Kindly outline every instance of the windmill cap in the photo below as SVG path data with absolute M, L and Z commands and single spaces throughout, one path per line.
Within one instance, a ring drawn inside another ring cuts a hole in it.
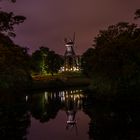
M 75 43 L 71 41 L 72 42 L 67 42 L 68 45 L 73 45 Z

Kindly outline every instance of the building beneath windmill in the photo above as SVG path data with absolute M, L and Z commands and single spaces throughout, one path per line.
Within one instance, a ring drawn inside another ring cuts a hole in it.
M 74 39 L 69 39 L 65 38 L 65 44 L 66 50 L 64 54 L 64 65 L 61 69 L 61 71 L 72 71 L 70 72 L 74 71 L 78 71 L 76 72 L 80 71 L 80 56 L 76 55 L 75 50 L 74 52 L 75 44 L 75 32 L 73 38 Z

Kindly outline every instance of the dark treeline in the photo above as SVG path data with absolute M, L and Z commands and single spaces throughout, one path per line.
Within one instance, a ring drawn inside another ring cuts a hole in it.
M 40 49 L 36 51 L 30 56 L 28 53 L 28 49 L 15 44 L 11 39 L 11 38 L 16 36 L 16 35 L 14 31 L 15 25 L 20 25 L 18 24 L 23 23 L 26 18 L 26 17 L 20 15 L 16 15 L 12 12 L 7 12 L 0 10 L 0 89 L 19 89 L 23 88 L 24 89 L 30 87 L 32 83 L 32 78 L 31 76 L 33 73 L 42 74 L 50 73 L 51 74 L 57 73 L 61 66 L 63 62 L 63 60 L 61 56 L 57 54 L 53 51 L 49 50 L 49 48 L 45 47 L 40 47 Z M 9 0 L 9 1 L 13 2 L 17 2 L 14 0 Z
M 135 91 L 139 90 L 140 78 L 140 32 L 140 28 L 136 25 L 131 23 L 123 22 L 117 23 L 119 24 L 109 26 L 106 30 L 101 30 L 95 39 L 93 47 L 88 49 L 82 56 L 81 68 L 83 73 L 92 79 L 91 88 L 101 93 L 109 95 L 114 95 L 119 92 L 120 93 L 128 93 L 125 91 Z M 12 12 L 8 13 L 1 10 L 0 13 L 0 89 L 5 88 L 5 89 L 14 88 L 25 88 L 29 87 L 32 83 L 32 75 L 35 74 L 43 75 L 46 74 L 52 74 L 57 73 L 64 62 L 63 57 L 57 54 L 53 51 L 46 47 L 42 46 L 37 50 L 30 56 L 28 53 L 28 49 L 15 44 L 10 37 L 15 37 L 14 26 L 24 22 L 26 17 L 20 15 L 16 15 Z M 140 10 L 138 9 L 135 13 L 135 19 L 140 18 Z M 11 0 L 11 2 L 15 2 L 15 0 Z
M 40 75 L 44 75 L 49 74 L 53 75 L 54 73 L 58 73 L 59 70 L 63 63 L 63 58 L 59 55 L 54 52 L 55 51 L 50 51 L 49 48 L 45 47 L 40 47 L 40 49 L 35 51 L 31 56 L 27 53 L 27 48 L 24 48 L 17 45 L 13 43 L 13 41 L 7 36 L 1 33 L 0 34 L 0 88 L 8 89 L 10 88 L 14 89 L 13 88 L 17 89 L 17 88 L 21 89 L 22 88 L 27 88 L 31 86 L 32 82 L 32 75 L 36 75 L 34 74 Z
M 14 44 L 10 39 L 10 38 L 2 34 L 0 34 L 0 88 L 19 88 L 23 87 L 24 88 L 30 85 L 31 79 L 31 77 L 29 71 L 29 66 L 28 62 L 29 60 L 29 56 L 28 56 L 26 48 L 22 48 L 17 45 Z
M 19 88 L 23 87 L 24 88 L 30 85 L 31 79 L 31 77 L 29 71 L 29 67 L 28 63 L 29 57 L 27 53 L 27 49 L 25 48 L 23 48 L 15 44 L 14 43 L 10 38 L 11 37 L 15 37 L 14 28 L 14 26 L 24 22 L 24 21 L 26 18 L 24 16 L 16 15 L 13 13 L 12 12 L 8 13 L 1 10 L 0 13 L 0 88 L 6 88 L 4 89 L 15 88 Z M 13 0 L 12 2 L 14 2 Z
M 95 43 L 92 48 L 89 48 L 82 56 L 82 69 L 83 73 L 92 78 L 92 81 L 91 88 L 97 91 L 102 95 L 108 95 L 110 96 L 123 93 L 123 94 L 128 93 L 128 92 L 133 94 L 138 93 L 135 91 L 139 91 L 140 79 L 140 29 L 137 25 L 128 23 L 126 22 L 121 22 L 117 24 L 109 26 L 106 30 L 101 30 L 97 36 L 94 40 Z M 135 14 L 136 19 L 140 17 L 140 10 L 137 10 Z

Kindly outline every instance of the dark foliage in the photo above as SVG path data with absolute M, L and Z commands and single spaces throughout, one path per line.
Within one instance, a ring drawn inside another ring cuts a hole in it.
M 14 42 L 8 37 L 11 36 L 15 36 L 14 30 L 14 26 L 24 22 L 25 18 L 24 16 L 16 15 L 15 16 L 13 12 L 7 13 L 9 12 L 0 11 L 0 89 L 13 89 L 24 88 L 22 89 L 26 88 L 30 85 L 31 81 L 31 77 L 29 71 L 29 57 L 27 53 L 27 49 L 14 44 Z M 11 0 L 11 2 L 15 2 L 15 0 Z
M 109 26 L 107 30 L 103 30 L 99 32 L 98 36 L 95 39 L 95 48 L 91 50 L 91 49 L 87 50 L 84 54 L 83 56 L 83 60 L 86 61 L 86 65 L 83 67 L 83 71 L 85 72 L 93 78 L 93 88 L 94 88 L 103 93 L 105 93 L 109 91 L 113 93 L 118 91 L 119 90 L 124 90 L 124 89 L 128 91 L 133 90 L 131 91 L 138 89 L 140 84 L 140 46 L 140 28 L 138 28 L 135 24 L 131 24 L 124 22 L 115 25 Z
M 32 71 L 38 74 L 44 74 L 49 73 L 53 75 L 54 73 L 58 73 L 59 70 L 63 63 L 63 58 L 59 55 L 54 52 L 55 51 L 50 51 L 49 48 L 45 47 L 40 47 L 40 49 L 36 51 L 32 54 Z
M 10 38 L 2 34 L 0 34 L 0 88 L 24 88 L 30 84 L 31 80 L 31 78 L 29 72 L 30 69 L 29 64 L 29 56 L 28 56 L 26 48 L 22 48 L 17 45 L 14 44 L 10 39 Z
M 134 19 L 136 19 L 140 18 L 140 9 L 137 9 L 135 13 L 135 15 Z
M 18 15 L 14 15 L 14 13 L 12 12 L 8 13 L 3 11 L 0 11 L 0 32 L 5 33 L 5 34 L 10 36 L 15 37 L 14 29 L 14 25 L 16 25 L 22 23 L 23 23 L 26 18 L 23 16 Z

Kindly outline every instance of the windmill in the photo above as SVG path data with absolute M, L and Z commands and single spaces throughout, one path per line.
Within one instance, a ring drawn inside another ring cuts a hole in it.
M 66 38 L 64 39 L 66 48 L 65 55 L 66 56 L 70 56 L 75 55 L 74 49 L 75 45 L 75 34 L 74 32 L 73 39 L 69 38 L 68 39 Z
M 77 67 L 78 66 L 77 63 L 77 57 L 74 50 L 75 46 L 75 32 L 74 32 L 72 40 L 71 38 L 66 38 L 64 39 L 65 43 L 66 50 L 64 56 L 65 61 L 64 59 L 65 62 L 64 63 L 64 71 L 74 71 L 78 70 Z

